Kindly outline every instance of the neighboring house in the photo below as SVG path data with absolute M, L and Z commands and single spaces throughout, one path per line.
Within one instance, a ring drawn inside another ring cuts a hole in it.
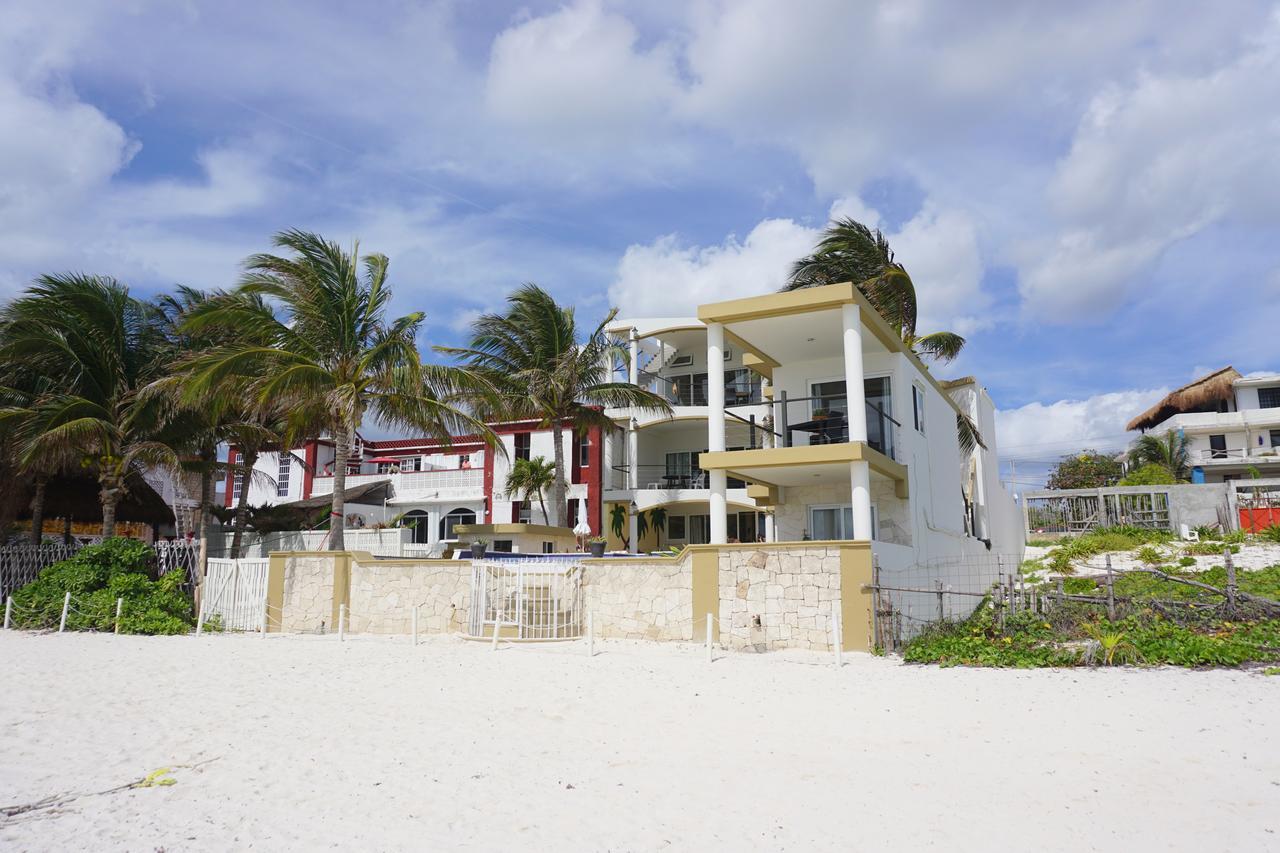
M 505 454 L 493 451 L 474 436 L 459 436 L 446 446 L 438 440 L 417 438 L 356 441 L 348 466 L 346 511 L 349 527 L 383 526 L 399 516 L 412 523 L 414 545 L 445 545 L 458 541 L 453 529 L 458 525 L 547 524 L 536 496 L 510 495 L 505 492 L 506 477 L 515 459 L 538 457 L 553 459 L 553 434 L 532 421 L 489 425 L 499 435 Z M 331 438 L 311 440 L 287 453 L 264 452 L 255 464 L 256 475 L 249 483 L 248 503 L 254 506 L 296 504 L 333 494 L 335 448 Z M 595 429 L 580 437 L 570 428 L 563 434 L 568 483 L 570 529 L 577 523 L 581 498 L 587 500 L 587 523 L 595 534 L 601 530 L 600 497 L 603 483 L 600 433 Z M 227 475 L 224 500 L 226 507 L 236 506 L 243 484 L 239 475 Z M 510 550 L 501 539 L 493 541 L 494 550 Z M 238 450 L 229 449 L 228 462 L 234 465 Z M 552 512 L 550 490 L 545 496 L 548 512 Z
M 1172 430 L 1186 435 L 1192 467 L 1192 483 L 1219 482 L 1250 477 L 1254 468 L 1264 478 L 1280 477 L 1280 374 L 1245 377 L 1229 366 L 1198 379 L 1172 392 L 1128 424 L 1127 429 L 1162 435 Z
M 607 478 L 604 501 L 643 511 L 665 508 L 667 528 L 659 544 L 714 544 L 738 541 L 869 540 L 885 566 L 988 553 L 1020 554 L 1023 542 L 1020 510 L 998 481 L 993 404 L 973 379 L 940 384 L 853 286 L 846 283 L 701 306 L 697 318 L 619 321 L 609 330 L 631 346 L 631 380 L 664 394 L 674 407 L 674 418 L 611 410 L 620 430 L 606 437 Z M 971 454 L 962 453 L 956 428 L 961 413 L 977 425 L 986 446 Z M 641 546 L 650 547 L 658 538 L 651 529 Z

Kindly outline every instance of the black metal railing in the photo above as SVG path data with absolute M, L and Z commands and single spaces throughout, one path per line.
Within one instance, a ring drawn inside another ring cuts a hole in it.
M 762 442 L 764 436 L 771 436 L 777 446 L 785 447 L 842 443 L 849 442 L 848 418 L 839 401 L 830 397 L 812 396 L 792 398 L 780 390 L 770 406 L 772 424 L 764 423 L 754 415 L 745 418 L 727 410 L 725 416 L 748 424 L 751 430 L 751 447 L 757 447 L 757 430 Z M 896 429 L 901 426 L 879 403 L 865 401 L 867 422 L 867 444 L 890 458 L 896 458 Z M 798 404 L 803 405 L 803 411 L 796 412 L 792 407 Z M 798 434 L 808 435 L 806 440 L 800 440 Z

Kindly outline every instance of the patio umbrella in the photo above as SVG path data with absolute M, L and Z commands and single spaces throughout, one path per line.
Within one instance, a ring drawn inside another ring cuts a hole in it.
M 373 457 L 373 458 L 358 460 L 362 462 L 377 463 L 398 463 L 402 461 L 400 458 L 384 456 Z
M 572 530 L 576 537 L 587 537 L 591 535 L 591 529 L 586 519 L 586 502 L 585 498 L 579 498 L 578 517 L 579 520 Z

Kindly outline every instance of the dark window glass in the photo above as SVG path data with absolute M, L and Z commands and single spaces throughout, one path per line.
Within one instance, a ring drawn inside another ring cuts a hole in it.
M 530 433 L 525 432 L 523 433 L 516 433 L 514 437 L 514 447 L 516 459 L 522 459 L 526 460 L 530 459 L 531 437 Z
M 1262 408 L 1280 408 L 1280 387 L 1275 387 L 1271 388 L 1260 388 L 1258 392 L 1259 400 L 1259 406 Z

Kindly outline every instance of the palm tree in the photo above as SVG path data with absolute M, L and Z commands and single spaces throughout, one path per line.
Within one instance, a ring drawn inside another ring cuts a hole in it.
M 542 513 L 544 523 L 549 520 L 544 497 L 546 490 L 553 486 L 555 478 L 555 465 L 539 456 L 531 459 L 516 459 L 510 470 L 506 482 L 505 489 L 509 494 L 522 493 L 526 501 L 531 494 L 536 494 Z
M 389 321 L 387 313 L 392 293 L 387 282 L 389 259 L 381 254 L 360 255 L 357 243 L 350 252 L 314 233 L 292 230 L 276 234 L 273 243 L 289 255 L 257 254 L 246 260 L 247 271 L 233 297 L 212 300 L 209 306 L 196 310 L 183 328 L 194 333 L 213 326 L 244 336 L 241 341 L 226 344 L 192 360 L 186 399 L 193 401 L 236 378 L 250 406 L 278 402 L 289 412 L 284 432 L 287 447 L 319 424 L 332 435 L 335 445 L 334 484 L 329 545 L 334 551 L 343 549 L 346 468 L 353 440 L 367 414 L 385 426 L 417 431 L 447 441 L 455 431 L 478 434 L 492 447 L 498 440 L 484 424 L 452 405 L 464 391 L 482 393 L 483 381 L 464 370 L 423 364 L 415 341 L 425 316 L 419 311 Z
M 509 297 L 506 314 L 485 314 L 474 321 L 468 348 L 436 347 L 438 351 L 462 357 L 475 373 L 486 378 L 497 395 L 477 401 L 477 410 L 496 417 L 516 419 L 532 418 L 553 432 L 555 474 L 552 500 L 556 526 L 565 526 L 567 515 L 563 431 L 567 424 L 581 433 L 594 426 L 610 429 L 615 425 L 603 410 L 607 407 L 633 407 L 640 410 L 670 413 L 672 409 L 662 397 L 629 383 L 611 381 L 614 364 L 627 362 L 628 350 L 606 335 L 605 329 L 618 313 L 616 308 L 581 341 L 573 309 L 560 307 L 550 294 L 537 285 L 528 282 Z
M 90 468 L 97 476 L 103 513 L 103 537 L 114 536 L 116 508 L 126 491 L 126 477 L 146 466 L 177 467 L 177 454 L 159 439 L 160 406 L 138 393 L 159 371 L 163 340 L 155 308 L 130 296 L 127 288 L 112 278 L 78 274 L 41 276 L 27 292 L 4 310 L 5 339 L 0 345 L 0 363 L 19 366 L 39 377 L 42 390 L 26 405 L 4 409 L 0 417 L 18 423 L 20 463 L 25 467 Z
M 1189 442 L 1181 431 L 1169 430 L 1161 437 L 1145 434 L 1138 438 L 1130 455 L 1136 467 L 1149 464 L 1159 465 L 1167 470 L 1176 479 L 1181 482 L 1188 481 L 1190 473 L 1190 453 Z
M 615 536 L 623 542 L 624 549 L 629 549 L 629 539 L 628 535 L 629 519 L 628 507 L 621 503 L 614 503 L 610 511 L 610 521 L 611 529 Z
M 666 528 L 668 515 L 666 507 L 656 507 L 649 510 L 648 516 L 649 520 L 649 525 L 655 530 L 655 534 L 657 538 L 657 546 L 660 548 L 662 544 L 661 540 Z
M 784 291 L 852 281 L 877 311 L 915 353 L 944 362 L 954 360 L 965 345 L 965 339 L 954 333 L 941 331 L 917 336 L 916 328 L 918 309 L 914 283 L 902 264 L 898 263 L 883 234 L 850 218 L 842 218 L 829 223 L 813 253 L 795 262 Z

